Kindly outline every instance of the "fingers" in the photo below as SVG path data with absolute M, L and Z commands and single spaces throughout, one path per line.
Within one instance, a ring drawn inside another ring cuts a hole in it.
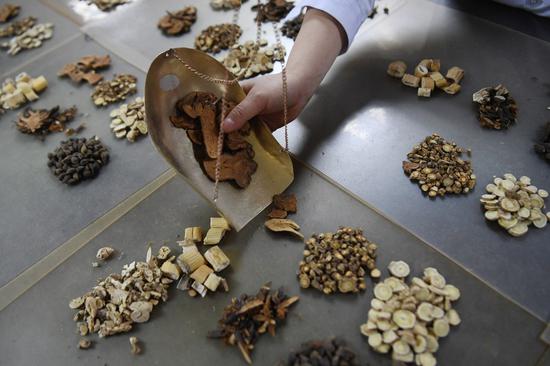
M 224 132 L 228 133 L 239 129 L 248 121 L 259 114 L 266 106 L 266 99 L 259 95 L 253 94 L 251 93 L 246 96 L 244 100 L 235 107 L 229 114 L 223 122 L 222 127 Z
M 251 90 L 255 83 L 255 81 L 254 79 L 250 79 L 241 82 L 240 85 L 243 89 L 246 94 L 248 94 L 250 90 Z

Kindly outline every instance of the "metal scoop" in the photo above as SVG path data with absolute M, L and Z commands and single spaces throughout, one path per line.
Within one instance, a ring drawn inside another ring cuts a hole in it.
M 194 189 L 209 201 L 228 221 L 235 230 L 240 230 L 271 203 L 273 195 L 283 192 L 293 180 L 294 174 L 291 160 L 289 154 L 285 152 L 272 135 L 268 127 L 259 119 L 251 121 L 251 133 L 246 139 L 253 146 L 258 167 L 249 186 L 244 189 L 239 189 L 226 182 L 219 182 L 218 200 L 213 201 L 214 183 L 205 176 L 194 156 L 192 144 L 187 137 L 184 130 L 174 127 L 168 117 L 176 113 L 175 106 L 176 102 L 191 92 L 197 91 L 210 92 L 220 98 L 224 95 L 229 100 L 240 102 L 246 95 L 238 83 L 223 85 L 209 81 L 199 75 L 222 79 L 227 78 L 227 71 L 223 65 L 205 53 L 193 49 L 179 48 L 163 53 L 156 57 L 148 70 L 145 91 L 145 106 L 149 133 L 156 148 L 172 167 L 176 169 Z M 172 52 L 176 53 L 192 70 L 175 57 Z

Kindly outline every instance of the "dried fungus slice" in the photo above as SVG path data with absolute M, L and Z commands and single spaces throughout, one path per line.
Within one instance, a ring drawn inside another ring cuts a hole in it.
M 273 200 L 273 204 L 275 208 L 283 210 L 290 213 L 296 213 L 297 211 L 297 200 L 295 195 L 293 194 L 277 194 L 279 195 L 274 195 Z

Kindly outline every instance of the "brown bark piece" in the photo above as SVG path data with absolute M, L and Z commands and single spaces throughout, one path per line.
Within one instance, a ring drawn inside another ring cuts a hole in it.
M 19 14 L 20 6 L 11 4 L 5 4 L 1 6 L 0 7 L 0 23 L 4 23 L 11 19 Z
M 181 128 L 187 130 L 198 130 L 199 127 L 195 120 L 191 118 L 184 114 L 180 115 L 173 115 L 169 117 L 170 120 L 173 126 L 177 128 Z
M 249 146 L 251 146 L 244 138 L 240 131 L 234 131 L 225 135 L 225 145 L 229 150 L 234 151 L 245 149 L 248 149 Z
M 217 158 L 218 154 L 218 142 L 219 128 L 216 122 L 216 114 L 214 109 L 204 108 L 203 112 L 200 116 L 201 129 L 202 131 L 204 144 L 208 155 L 211 158 Z
M 244 188 L 250 184 L 252 174 L 254 174 L 257 168 L 257 163 L 254 161 L 249 159 L 245 152 L 240 152 L 234 155 L 224 154 L 220 157 L 220 175 L 219 177 L 220 181 L 234 180 L 239 187 Z M 210 179 L 215 180 L 216 160 L 207 160 L 202 163 L 206 172 Z
M 77 83 L 83 80 L 87 81 L 91 85 L 95 85 L 103 79 L 103 77 L 95 72 L 97 70 L 106 68 L 110 66 L 111 60 L 110 55 L 99 56 L 90 55 L 81 57 L 76 63 L 67 64 L 58 72 L 58 76 L 67 76 Z
M 103 80 L 103 76 L 94 72 L 90 72 L 88 73 L 87 73 L 82 76 L 82 79 L 86 80 L 90 85 L 95 85 L 102 80 Z
M 284 219 L 288 216 L 287 211 L 280 209 L 276 208 L 272 208 L 268 214 L 268 218 L 273 219 Z
M 188 137 L 191 141 L 192 143 L 196 145 L 203 146 L 204 144 L 203 140 L 202 139 L 202 134 L 200 130 L 187 130 L 186 132 Z
M 295 195 L 293 194 L 287 194 L 289 195 L 282 194 L 278 194 L 280 195 L 275 195 L 273 198 L 273 204 L 275 208 L 279 209 L 284 210 L 291 213 L 296 213 L 297 211 L 297 200 Z
M 72 107 L 63 111 L 59 112 L 59 105 L 49 110 L 45 109 L 35 110 L 28 108 L 20 115 L 16 124 L 17 129 L 22 133 L 38 135 L 46 135 L 50 132 L 62 132 L 65 128 L 65 124 L 71 121 L 76 115 L 77 111 L 76 107 Z

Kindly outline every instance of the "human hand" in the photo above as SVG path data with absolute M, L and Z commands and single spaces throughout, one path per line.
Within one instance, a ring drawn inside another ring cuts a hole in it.
M 248 121 L 257 116 L 261 118 L 273 132 L 284 125 L 284 112 L 283 95 L 282 78 L 281 74 L 273 74 L 259 77 L 242 82 L 241 85 L 247 95 L 228 115 L 224 121 L 222 127 L 226 133 L 239 129 Z M 303 82 L 299 82 L 293 75 L 287 75 L 287 85 L 288 89 L 287 98 L 287 102 L 288 122 L 294 121 L 300 113 L 307 103 L 313 92 L 316 86 L 312 87 Z

